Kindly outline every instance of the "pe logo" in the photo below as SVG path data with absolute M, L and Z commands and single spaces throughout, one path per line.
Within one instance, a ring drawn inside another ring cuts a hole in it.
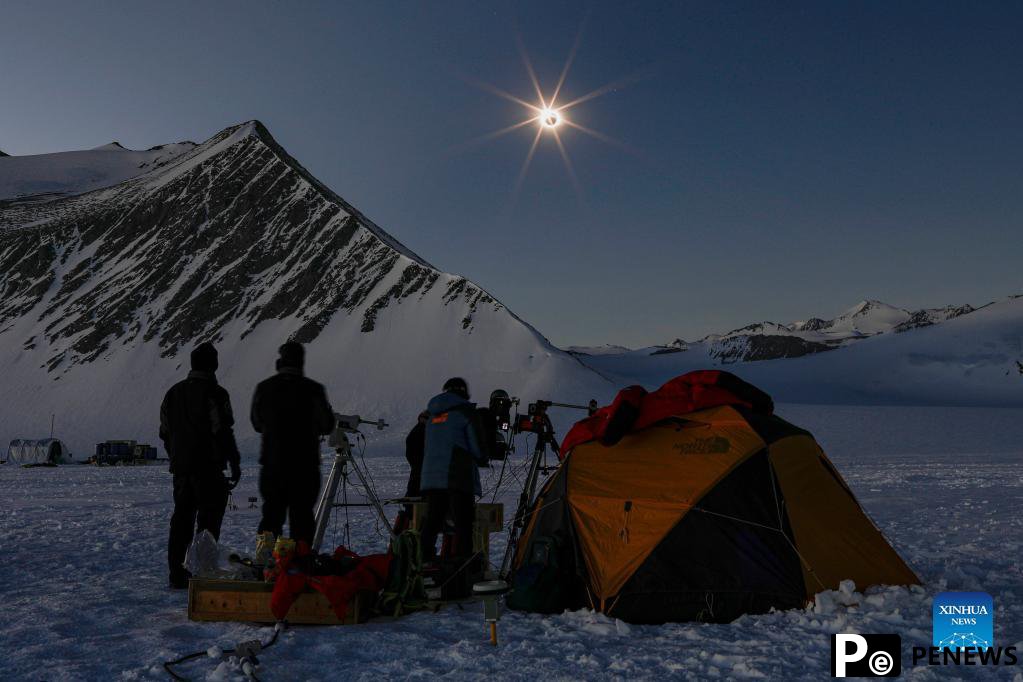
M 993 647 L 993 601 L 989 594 L 982 592 L 944 592 L 935 597 L 932 609 L 933 625 L 932 630 L 933 646 L 939 649 L 959 650 L 964 649 L 984 650 Z
M 868 635 L 850 634 L 832 634 L 831 671 L 833 677 L 898 677 L 901 673 L 901 637 L 896 634 L 872 634 Z

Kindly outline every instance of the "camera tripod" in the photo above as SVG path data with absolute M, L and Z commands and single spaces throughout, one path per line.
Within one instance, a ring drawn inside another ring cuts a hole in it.
M 533 501 L 540 475 L 546 476 L 557 469 L 557 465 L 552 466 L 548 464 L 548 451 L 552 451 L 555 455 L 559 455 L 559 447 L 555 437 L 553 426 L 544 408 L 538 410 L 535 419 L 539 428 L 536 432 L 537 438 L 531 458 L 526 479 L 517 505 L 499 575 L 502 580 L 506 580 L 509 575 L 512 561 L 520 535 L 526 524 L 526 516 L 529 506 Z
M 538 482 L 541 475 L 546 476 L 559 468 L 561 456 L 560 449 L 555 437 L 553 425 L 547 413 L 549 407 L 558 407 L 586 411 L 591 418 L 598 410 L 597 401 L 591 399 L 587 405 L 582 405 L 542 400 L 529 404 L 527 421 L 522 422 L 517 413 L 515 421 L 517 434 L 525 431 L 535 433 L 537 438 L 530 462 L 526 479 L 509 532 L 509 537 L 499 575 L 502 580 L 507 580 L 511 572 L 511 564 L 522 532 L 526 525 L 526 518 L 529 508 L 533 504 Z M 553 465 L 548 464 L 548 451 L 552 451 L 560 460 Z M 519 404 L 516 398 L 513 404 Z
M 331 514 L 335 508 L 365 507 L 374 509 L 393 540 L 395 535 L 381 502 L 375 491 L 371 486 L 366 475 L 353 456 L 351 443 L 348 437 L 348 433 L 358 433 L 358 424 L 373 424 L 381 431 L 387 425 L 381 420 L 374 422 L 363 420 L 357 416 L 336 415 L 337 426 L 329 439 L 329 444 L 335 448 L 335 455 L 329 475 L 315 508 L 315 529 L 312 546 L 313 552 L 319 552 Z M 348 502 L 349 479 L 353 471 L 365 492 L 366 502 Z M 346 521 L 345 528 L 345 542 L 350 545 L 350 528 Z M 339 488 L 341 492 L 341 502 L 337 501 Z

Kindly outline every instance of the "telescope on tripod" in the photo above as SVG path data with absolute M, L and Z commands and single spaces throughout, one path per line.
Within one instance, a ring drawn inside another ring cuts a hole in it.
M 357 434 L 362 437 L 359 426 L 364 425 L 372 426 L 381 431 L 389 425 L 382 418 L 375 421 L 363 419 L 357 415 L 347 415 L 335 414 L 335 428 L 328 438 L 328 445 L 335 449 L 335 455 L 326 484 L 322 490 L 315 509 L 315 529 L 312 546 L 314 552 L 320 551 L 328 523 L 335 508 L 365 507 L 374 509 L 393 540 L 395 536 L 381 502 L 366 475 L 353 456 L 349 434 Z M 366 502 L 348 502 L 349 477 L 353 472 L 357 478 L 365 493 Z M 337 501 L 339 488 L 341 492 L 341 502 Z M 346 534 L 349 529 L 346 523 Z
M 537 436 L 526 477 L 509 534 L 508 540 L 499 575 L 502 580 L 507 580 L 510 573 L 510 565 L 516 549 L 519 537 L 526 524 L 526 513 L 535 496 L 537 485 L 541 476 L 546 476 L 557 469 L 560 463 L 552 465 L 548 464 L 548 451 L 552 452 L 560 458 L 559 446 L 555 436 L 554 427 L 546 410 L 551 407 L 585 410 L 591 416 L 597 411 L 597 402 L 591 399 L 587 405 L 581 405 L 541 400 L 528 404 L 526 415 L 517 415 L 513 427 L 513 433 L 532 433 Z

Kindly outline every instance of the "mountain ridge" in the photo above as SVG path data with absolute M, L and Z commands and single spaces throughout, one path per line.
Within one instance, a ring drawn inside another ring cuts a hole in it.
M 681 343 L 687 346 L 702 344 L 712 346 L 711 356 L 725 362 L 762 360 L 798 356 L 827 351 L 880 334 L 905 332 L 915 328 L 937 324 L 976 311 L 970 304 L 921 309 L 912 312 L 874 299 L 864 299 L 832 318 L 813 317 L 789 323 L 778 323 L 770 321 L 755 322 L 721 334 L 709 334 L 689 344 L 679 339 L 656 349 L 661 350 L 676 347 Z
M 332 395 L 341 395 L 352 411 L 374 407 L 383 416 L 415 415 L 448 375 L 466 375 L 487 385 L 542 396 L 564 389 L 567 398 L 594 397 L 609 385 L 598 373 L 552 346 L 544 336 L 476 283 L 433 267 L 311 175 L 257 120 L 227 128 L 143 173 L 114 184 L 68 196 L 13 199 L 0 204 L 0 346 L 5 352 L 0 367 L 6 382 L 36 397 L 0 417 L 0 435 L 24 432 L 20 426 L 51 410 L 76 411 L 75 429 L 98 437 L 111 418 L 85 397 L 96 390 L 132 398 L 110 398 L 133 431 L 152 435 L 153 394 L 132 383 L 144 376 L 148 387 L 165 388 L 178 376 L 186 349 L 203 339 L 217 342 L 225 355 L 243 356 L 222 362 L 225 381 L 243 394 L 271 362 L 275 346 L 291 337 L 309 345 L 312 369 L 324 376 Z M 137 154 L 129 150 L 107 151 L 94 159 Z M 10 181 L 11 167 L 0 164 L 0 184 Z
M 627 354 L 664 355 L 694 350 L 706 352 L 710 362 L 726 364 L 798 357 L 833 350 L 881 334 L 900 333 L 937 324 L 981 310 L 992 303 L 975 308 L 971 304 L 953 305 L 911 311 L 888 304 L 876 299 L 864 299 L 831 318 L 812 317 L 789 323 L 780 323 L 768 320 L 755 322 L 721 333 L 711 333 L 691 342 L 678 337 L 669 343 L 636 349 L 610 344 L 595 346 L 568 346 L 564 350 L 578 356 Z
M 1009 295 L 963 314 L 901 332 L 878 333 L 830 347 L 797 353 L 799 344 L 810 343 L 797 336 L 742 335 L 709 343 L 695 342 L 682 351 L 658 345 L 625 353 L 581 356 L 582 361 L 621 383 L 637 383 L 652 389 L 676 375 L 696 369 L 719 368 L 736 374 L 771 394 L 777 402 L 836 404 L 983 406 L 1023 407 L 1023 296 Z M 764 357 L 764 350 L 775 350 L 772 356 Z

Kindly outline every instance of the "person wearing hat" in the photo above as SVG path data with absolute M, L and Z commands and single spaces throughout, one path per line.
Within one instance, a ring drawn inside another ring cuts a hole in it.
M 426 422 L 424 455 L 420 486 L 422 495 L 427 503 L 427 512 L 421 535 L 423 561 L 433 561 L 436 555 L 435 542 L 450 513 L 455 529 L 453 553 L 455 557 L 468 557 L 472 552 L 472 535 L 475 512 L 475 497 L 482 495 L 478 467 L 487 465 L 486 451 L 481 444 L 481 427 L 475 404 L 470 402 L 469 387 L 464 379 L 455 377 L 444 384 L 442 393 L 431 399 L 428 404 L 429 418 Z
M 218 355 L 214 346 L 207 342 L 195 347 L 190 356 L 191 370 L 185 379 L 168 389 L 160 409 L 160 437 L 170 458 L 170 471 L 173 475 L 174 510 L 171 518 L 167 552 L 170 587 L 177 589 L 186 588 L 189 575 L 183 564 L 187 550 L 195 534 L 207 530 L 218 540 L 230 490 L 236 486 L 241 476 L 239 454 L 233 431 L 234 420 L 228 392 L 217 383 Z M 230 467 L 230 478 L 225 478 L 224 470 Z
M 263 499 L 262 516 L 258 529 L 258 543 L 265 545 L 272 536 L 281 536 L 286 516 L 289 524 L 291 539 L 311 544 L 315 531 L 314 509 L 320 486 L 320 437 L 331 433 L 335 424 L 334 412 L 328 400 L 324 386 L 304 376 L 304 348 L 299 342 L 289 341 L 281 346 L 276 364 L 277 373 L 257 386 L 252 400 L 251 419 L 254 429 L 262 435 L 261 453 L 260 492 Z

